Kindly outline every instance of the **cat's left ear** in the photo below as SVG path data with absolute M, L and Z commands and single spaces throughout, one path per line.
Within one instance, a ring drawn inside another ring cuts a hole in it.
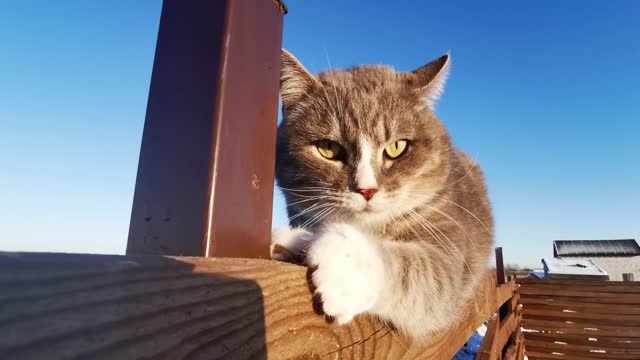
M 315 77 L 308 72 L 298 59 L 285 49 L 282 49 L 281 56 L 280 88 L 280 92 L 284 108 L 286 109 L 295 105 L 313 86 L 317 85 L 318 82 Z
M 412 72 L 412 79 L 411 84 L 421 97 L 423 97 L 428 107 L 433 110 L 435 106 L 435 101 L 437 101 L 443 93 L 445 84 L 449 73 L 450 61 L 450 54 L 446 53 L 440 57 L 417 69 Z

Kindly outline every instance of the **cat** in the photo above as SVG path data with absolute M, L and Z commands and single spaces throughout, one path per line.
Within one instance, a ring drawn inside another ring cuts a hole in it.
M 330 69 L 313 76 L 292 54 L 282 49 L 281 90 L 283 120 L 277 132 L 276 179 L 287 201 L 290 228 L 274 229 L 272 236 L 271 255 L 273 259 L 303 263 L 313 271 L 310 277 L 312 287 L 321 299 L 323 312 L 341 324 L 349 323 L 357 314 L 373 315 L 408 336 L 419 337 L 450 327 L 484 276 L 493 243 L 493 220 L 483 173 L 478 164 L 467 155 L 453 146 L 445 127 L 434 113 L 435 103 L 442 93 L 450 65 L 449 52 L 412 72 L 397 72 L 390 66 L 357 66 L 347 69 Z

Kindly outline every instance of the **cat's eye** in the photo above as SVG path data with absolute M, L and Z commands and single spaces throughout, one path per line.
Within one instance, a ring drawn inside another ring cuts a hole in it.
M 388 145 L 384 150 L 386 155 L 391 159 L 395 159 L 403 155 L 407 148 L 407 141 L 405 140 L 397 140 Z
M 334 141 L 328 140 L 319 140 L 316 144 L 318 151 L 324 158 L 332 160 L 338 160 L 341 156 L 343 152 L 343 149 L 341 145 Z

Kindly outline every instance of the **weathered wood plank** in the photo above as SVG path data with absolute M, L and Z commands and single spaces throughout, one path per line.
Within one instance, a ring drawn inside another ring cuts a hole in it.
M 636 304 L 640 303 L 640 293 L 628 293 L 590 292 L 578 290 L 567 290 L 559 288 L 557 289 L 548 289 L 544 288 L 523 286 L 520 293 L 522 295 L 539 295 L 554 296 L 577 297 L 587 297 L 603 299 L 609 299 L 626 300 L 632 303 Z
M 564 319 L 560 320 L 556 319 L 552 320 L 547 320 L 531 319 L 527 317 L 523 317 L 522 324 L 525 329 L 544 331 L 566 332 L 567 334 L 584 335 L 594 335 L 594 337 L 602 336 L 621 337 L 640 337 L 640 327 L 626 327 L 606 325 L 601 325 L 595 326 L 592 324 L 588 324 L 565 322 Z
M 544 349 L 540 350 L 536 349 L 537 350 L 530 350 L 528 347 L 525 352 L 529 360 L 545 360 L 549 359 L 570 360 L 604 360 L 599 354 L 595 354 L 594 357 L 583 355 L 578 356 L 567 354 L 568 355 L 558 354 L 554 354 L 550 352 L 546 352 Z
M 476 360 L 491 360 L 495 358 L 495 346 L 496 338 L 500 325 L 499 318 L 498 314 L 494 314 L 490 319 L 487 325 L 487 331 L 481 344 L 476 356 Z
M 634 349 L 614 348 L 605 348 L 598 346 L 589 346 L 557 343 L 553 342 L 544 342 L 532 340 L 527 340 L 527 347 L 533 349 L 543 350 L 551 352 L 557 352 L 572 355 L 580 355 L 591 356 L 598 355 L 608 359 L 632 359 L 636 360 L 640 357 L 640 353 Z
M 526 297 L 522 298 L 531 299 L 552 299 L 560 301 L 579 302 L 583 303 L 598 304 L 615 306 L 619 306 L 619 304 L 625 304 L 635 306 L 640 306 L 640 302 L 637 297 L 626 298 L 624 297 L 608 297 L 606 298 L 582 297 L 574 295 L 570 296 L 565 296 L 544 294 L 540 295 L 526 294 Z
M 640 282 L 609 281 L 595 280 L 569 280 L 547 279 L 519 278 L 515 280 L 519 284 L 529 284 L 552 285 L 561 285 L 559 286 L 575 285 L 596 286 L 604 288 L 611 287 L 640 287 Z
M 146 256 L 134 257 L 87 255 L 0 253 L 0 358 L 14 359 L 99 358 L 124 359 L 142 358 L 169 359 L 200 358 L 311 358 L 318 357 L 364 359 L 449 359 L 464 343 L 477 327 L 511 297 L 516 286 L 514 282 L 497 287 L 494 273 L 490 273 L 472 301 L 460 313 L 460 319 L 449 331 L 432 335 L 420 341 L 409 339 L 389 331 L 376 320 L 363 316 L 347 326 L 328 324 L 323 317 L 315 314 L 307 284 L 305 268 L 268 260 L 162 257 Z
M 601 304 L 585 302 L 580 300 L 568 301 L 564 301 L 553 298 L 534 298 L 529 297 L 525 298 L 521 298 L 520 303 L 525 305 L 528 308 L 551 309 L 568 309 L 577 311 L 581 311 L 604 314 L 619 314 L 640 315 L 640 305 L 629 304 L 628 306 L 616 306 L 616 304 Z
M 640 286 L 608 286 L 592 285 L 590 286 L 573 284 L 568 281 L 569 283 L 564 285 L 558 284 L 546 284 L 532 283 L 526 284 L 526 288 L 530 290 L 534 289 L 543 291 L 548 290 L 555 290 L 576 291 L 598 293 L 604 293 L 609 294 L 613 293 L 636 294 L 640 294 Z
M 539 317 L 549 317 L 560 320 L 561 319 L 575 322 L 580 321 L 609 325 L 632 326 L 640 326 L 640 315 L 625 315 L 603 314 L 584 312 L 568 312 L 564 310 L 550 309 L 541 309 L 524 306 L 523 311 L 524 315 L 532 319 Z
M 595 337 L 592 335 L 573 335 L 564 333 L 552 332 L 527 332 L 527 339 L 531 340 L 552 342 L 561 340 L 564 343 L 578 345 L 589 345 L 595 348 L 599 346 L 607 348 L 614 348 L 635 349 L 640 352 L 640 338 L 621 338 L 602 336 Z

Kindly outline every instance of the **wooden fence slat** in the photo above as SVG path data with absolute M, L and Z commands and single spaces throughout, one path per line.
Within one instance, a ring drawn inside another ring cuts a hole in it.
M 314 312 L 306 278 L 306 268 L 279 262 L 263 260 L 220 258 L 191 258 L 144 256 L 105 256 L 91 255 L 0 253 L 0 274 L 13 273 L 18 281 L 5 277 L 0 278 L 2 294 L 11 294 L 0 299 L 0 359 L 87 358 L 135 359 L 141 358 L 230 357 L 235 359 L 264 358 L 315 358 L 324 356 L 355 359 L 450 359 L 462 346 L 476 329 L 512 296 L 516 285 L 513 281 L 497 287 L 495 273 L 489 273 L 473 299 L 460 312 L 460 318 L 450 330 L 417 341 L 390 332 L 380 323 L 366 316 L 358 316 L 355 321 L 345 326 L 330 324 Z
M 563 344 L 551 342 L 544 342 L 533 340 L 527 340 L 527 347 L 533 349 L 545 349 L 551 352 L 558 352 L 566 354 L 581 355 L 591 356 L 598 355 L 608 358 L 625 359 L 632 359 L 636 360 L 640 357 L 640 353 L 634 349 L 612 348 L 603 348 L 599 346 L 588 346 L 568 344 Z
M 623 304 L 635 306 L 635 307 L 640 306 L 640 302 L 635 298 L 616 297 L 598 298 L 594 298 L 575 296 L 566 296 L 543 294 L 526 294 L 526 299 L 551 299 L 561 301 L 578 302 L 588 304 L 596 304 L 616 306 Z
M 523 313 L 530 318 L 535 318 L 536 316 L 547 317 L 552 317 L 556 319 L 575 320 L 584 320 L 586 321 L 593 320 L 594 322 L 599 321 L 604 324 L 613 323 L 629 326 L 640 326 L 640 315 L 625 315 L 603 314 L 584 312 L 567 312 L 564 310 L 548 309 L 541 309 L 524 306 Z
M 629 304 L 629 306 L 615 306 L 615 304 L 600 304 L 584 302 L 580 300 L 570 301 L 564 301 L 553 298 L 538 298 L 528 297 L 519 299 L 520 303 L 525 305 L 529 308 L 568 309 L 579 311 L 579 310 L 604 314 L 619 314 L 640 315 L 640 305 Z
M 539 360 L 537 359 L 544 360 L 550 359 L 573 360 L 584 360 L 584 356 L 577 356 L 553 354 L 545 352 L 544 350 L 540 351 L 533 350 L 527 349 L 525 353 L 530 360 Z
M 521 295 L 540 295 L 555 296 L 578 297 L 580 298 L 585 297 L 604 299 L 626 300 L 635 303 L 640 303 L 640 294 L 596 292 L 586 292 L 571 290 L 549 289 L 531 288 L 525 286 L 521 288 Z
M 532 284 L 526 284 L 527 291 L 537 290 L 542 291 L 549 290 L 558 291 L 556 290 L 574 291 L 609 294 L 613 293 L 634 294 L 640 294 L 640 286 L 602 286 L 594 285 L 590 286 L 580 285 L 576 285 L 571 283 L 563 285 L 556 285 L 536 284 L 530 283 Z
M 592 286 L 596 286 L 605 288 L 612 287 L 637 287 L 640 285 L 638 283 L 619 281 L 586 280 L 569 280 L 547 279 L 519 278 L 515 280 L 518 284 L 539 285 L 556 285 L 565 286 L 569 285 L 574 286 L 579 285 Z
M 624 316 L 628 315 L 633 316 L 640 316 L 640 308 L 619 306 L 618 307 L 604 306 L 596 307 L 598 306 L 591 306 L 579 303 L 560 305 L 555 305 L 533 304 L 525 302 L 523 303 L 528 310 L 553 311 L 571 311 L 576 313 L 593 314 L 608 314 L 620 316 Z
M 546 316 L 534 315 L 526 314 L 526 319 L 531 320 L 554 321 L 560 323 L 563 321 L 580 326 L 586 328 L 601 328 L 605 326 L 610 326 L 618 329 L 631 328 L 635 324 L 629 324 L 622 321 L 612 321 L 597 319 L 583 319 L 577 316 L 575 317 L 564 317 L 559 319 L 555 316 Z
M 475 360 L 489 360 L 494 359 L 494 354 L 496 350 L 495 345 L 496 341 L 495 341 L 499 328 L 500 323 L 498 314 L 493 314 L 489 320 L 487 326 L 487 332 L 486 332 L 480 347 L 476 355 Z
M 561 341 L 569 344 L 580 345 L 593 345 L 594 347 L 601 346 L 609 348 L 619 348 L 636 349 L 636 351 L 640 351 L 640 338 L 623 338 L 607 337 L 598 335 L 597 339 L 592 336 L 586 335 L 573 335 L 564 333 L 548 332 L 527 332 L 527 339 L 541 341 L 550 341 L 548 342 Z
M 600 360 L 609 359 L 621 359 L 638 360 L 638 355 L 612 354 L 598 353 L 594 352 L 592 353 L 584 351 L 579 351 L 564 349 L 561 351 L 557 349 L 550 349 L 546 347 L 542 347 L 530 345 L 527 345 L 527 357 L 532 352 L 538 354 L 547 354 L 547 356 L 554 355 L 553 353 L 560 353 L 565 355 L 557 355 L 559 357 L 548 357 L 548 359 L 589 359 L 587 360 L 596 359 Z M 537 355 L 535 357 L 539 359 L 540 355 Z
M 592 335 L 596 337 L 599 335 L 615 337 L 640 337 L 640 327 L 626 327 L 602 325 L 595 326 L 592 324 L 581 324 L 569 323 L 561 321 L 555 321 L 532 319 L 524 316 L 522 323 L 524 328 L 528 329 L 544 331 L 563 331 L 568 334 L 585 335 Z

